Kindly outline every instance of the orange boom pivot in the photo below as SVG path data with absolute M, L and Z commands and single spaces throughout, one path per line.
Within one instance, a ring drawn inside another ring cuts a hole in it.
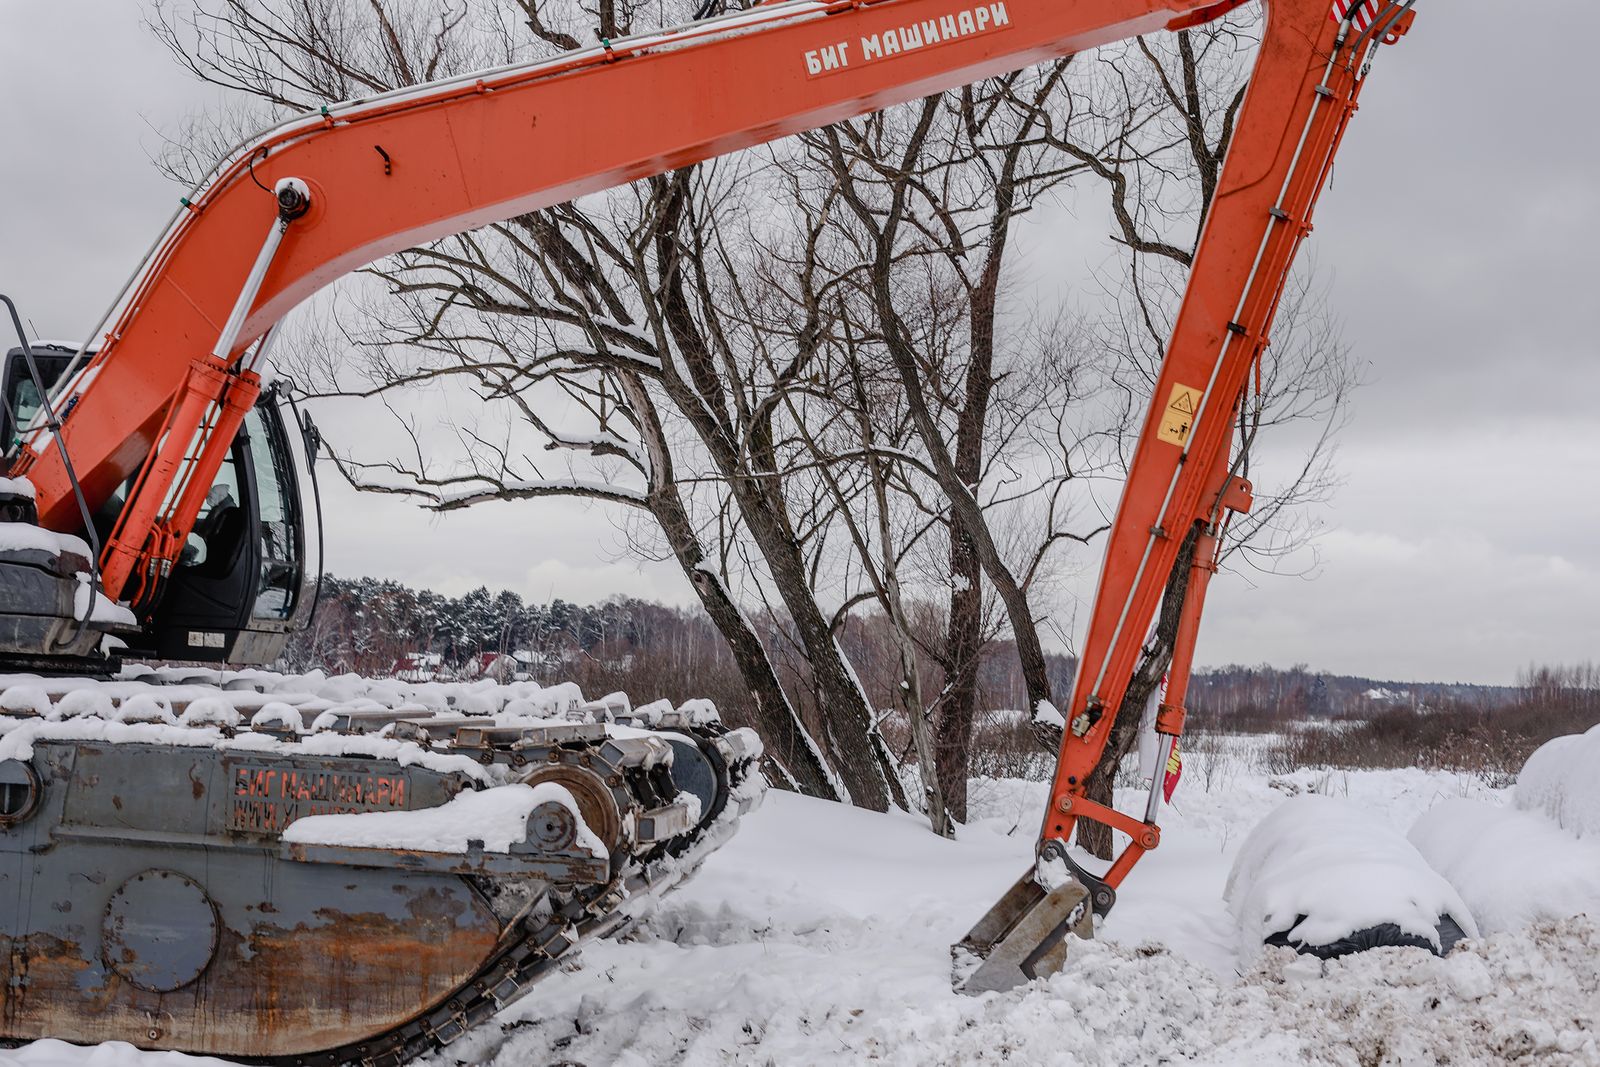
M 96 356 L 51 402 L 90 512 L 101 510 L 127 480 L 133 482 L 100 558 L 106 592 L 150 613 L 260 388 L 257 374 L 271 329 L 289 310 L 338 277 L 391 252 L 687 164 L 1122 38 L 1203 23 L 1241 5 L 1233 0 L 794 0 L 569 54 L 335 106 L 281 125 L 244 147 L 179 214 L 124 296 Z M 1263 352 L 1288 269 L 1355 104 L 1373 48 L 1409 28 L 1409 1 L 1267 0 L 1262 45 L 1113 530 L 1068 715 L 1058 774 L 1040 839 L 1043 860 L 1062 859 L 1076 819 L 1087 815 L 1127 831 L 1134 839 L 1102 881 L 1074 868 L 1074 882 L 1102 912 L 1136 858 L 1159 842 L 1154 803 L 1141 821 L 1089 802 L 1084 795 L 1182 542 L 1198 527 L 1196 556 L 1160 729 L 1170 738 L 1180 732 L 1188 666 L 1217 538 L 1229 507 L 1247 507 L 1249 490 L 1228 468 L 1235 412 L 1250 369 Z M 12 455 L 5 473 L 33 481 L 41 525 L 66 534 L 84 529 L 68 466 L 41 428 Z M 1032 873 L 974 935 L 977 955 L 1015 948 L 1022 926 L 1058 943 L 1069 915 L 1041 930 Z M 1022 976 L 1038 971 L 1042 957 L 1034 949 L 1015 960 Z

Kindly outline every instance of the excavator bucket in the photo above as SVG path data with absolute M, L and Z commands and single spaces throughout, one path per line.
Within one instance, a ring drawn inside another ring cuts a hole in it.
M 1093 914 L 1088 887 L 1068 876 L 1050 890 L 1040 885 L 1031 867 L 952 949 L 954 986 L 958 992 L 974 995 L 985 992 L 1006 990 L 1059 972 L 1066 964 L 1068 933 L 1086 940 L 1093 937 Z

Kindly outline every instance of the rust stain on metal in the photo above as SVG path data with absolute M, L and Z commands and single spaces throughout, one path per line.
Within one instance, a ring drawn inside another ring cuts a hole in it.
M 347 914 L 327 908 L 317 916 L 320 921 L 289 926 L 255 924 L 248 936 L 223 928 L 216 958 L 194 983 L 172 993 L 149 992 L 82 955 L 79 944 L 41 935 L 0 941 L 0 1015 L 8 1038 L 24 1040 L 71 1032 L 75 1041 L 135 1040 L 135 1043 L 205 1049 L 220 1056 L 291 1056 L 358 1041 L 376 1031 L 402 1023 L 441 1002 L 476 971 L 498 944 L 498 925 L 483 907 L 426 891 L 393 916 L 380 913 Z M 148 1043 L 129 1036 L 149 1033 L 150 1018 L 161 1017 L 161 1036 Z

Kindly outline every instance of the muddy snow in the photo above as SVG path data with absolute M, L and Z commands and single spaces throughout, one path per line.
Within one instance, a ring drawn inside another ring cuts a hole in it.
M 1417 949 L 1384 949 L 1326 964 L 1279 949 L 1242 954 L 1222 893 L 1248 830 L 1290 796 L 1311 793 L 1348 798 L 1406 834 L 1423 813 L 1446 801 L 1510 810 L 1510 791 L 1490 789 L 1470 777 L 1419 771 L 1297 773 L 1274 777 L 1233 769 L 1209 775 L 1195 754 L 1165 820 L 1163 845 L 1135 870 L 1096 942 L 1075 944 L 1068 972 L 1025 989 L 971 999 L 951 993 L 949 947 L 1027 864 L 1046 788 L 1037 782 L 985 781 L 974 783 L 974 820 L 956 843 L 935 839 L 912 815 L 874 814 L 778 793 L 628 943 L 600 942 L 522 1001 L 430 1062 L 518 1067 L 533 1064 L 611 1065 L 1072 1064 L 1477 1064 L 1600 1065 L 1600 902 L 1568 892 L 1560 906 L 1589 916 L 1549 915 L 1463 943 L 1444 960 Z M 191 1067 L 211 1061 L 138 1053 L 123 1045 L 84 1050 L 45 1041 L 0 1055 L 0 1062 L 35 1067 Z M 1525 868 L 1496 891 L 1515 895 L 1538 883 L 1538 871 Z

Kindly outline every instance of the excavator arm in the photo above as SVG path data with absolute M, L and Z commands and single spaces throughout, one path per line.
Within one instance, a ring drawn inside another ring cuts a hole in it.
M 1332 22 L 1310 5 L 1269 4 L 1267 29 L 1222 175 L 1200 237 L 1186 289 L 1114 519 L 1066 716 L 1058 761 L 1039 840 L 1038 861 L 955 949 L 968 991 L 1005 988 L 1060 968 L 1068 931 L 1087 936 L 1115 902 L 1115 891 L 1139 859 L 1160 843 L 1161 772 L 1185 723 L 1185 700 L 1204 599 L 1230 515 L 1249 511 L 1253 492 L 1233 453 L 1235 430 L 1252 371 L 1259 367 L 1295 254 L 1312 229 L 1312 215 L 1365 80 L 1373 49 L 1405 35 L 1415 17 L 1408 2 L 1338 5 Z M 1159 738 L 1157 769 L 1142 818 L 1122 812 L 1087 796 L 1091 775 L 1103 756 L 1119 713 L 1139 714 L 1124 700 L 1165 593 L 1181 596 L 1163 698 L 1154 724 Z M 1067 851 L 1077 822 L 1086 817 L 1121 832 L 1127 841 L 1103 874 L 1090 873 Z M 1189 559 L 1186 581 L 1172 582 L 1180 557 Z
M 52 400 L 52 411 L 9 458 L 6 473 L 32 481 L 41 526 L 73 533 L 129 479 L 132 486 L 99 559 L 106 592 L 146 613 L 154 607 L 259 386 L 266 345 L 278 320 L 317 290 L 366 263 L 408 247 L 715 156 L 1123 38 L 1199 24 L 1239 7 L 1243 0 L 792 0 L 653 34 L 607 42 L 545 62 L 497 69 L 333 106 L 281 124 L 240 149 L 182 208 L 126 292 L 92 335 L 100 349 Z M 1251 488 L 1230 466 L 1234 421 L 1251 369 L 1261 359 L 1291 263 L 1352 113 L 1373 51 L 1410 27 L 1410 0 L 1267 0 L 1262 43 L 1108 545 L 1041 837 L 1041 871 L 1058 861 L 1069 869 L 1058 885 L 1032 871 L 968 939 L 992 985 L 1047 971 L 1064 931 L 1107 909 L 1133 862 L 1159 842 L 1155 796 L 1141 820 L 1109 809 L 1085 795 L 1181 548 L 1191 538 L 1194 550 L 1159 730 L 1169 742 L 1181 732 L 1189 665 L 1206 587 L 1228 512 L 1248 508 Z M 1083 816 L 1121 829 L 1132 841 L 1102 877 L 1070 861 L 1065 846 Z M 59 422 L 60 448 L 44 424 Z

